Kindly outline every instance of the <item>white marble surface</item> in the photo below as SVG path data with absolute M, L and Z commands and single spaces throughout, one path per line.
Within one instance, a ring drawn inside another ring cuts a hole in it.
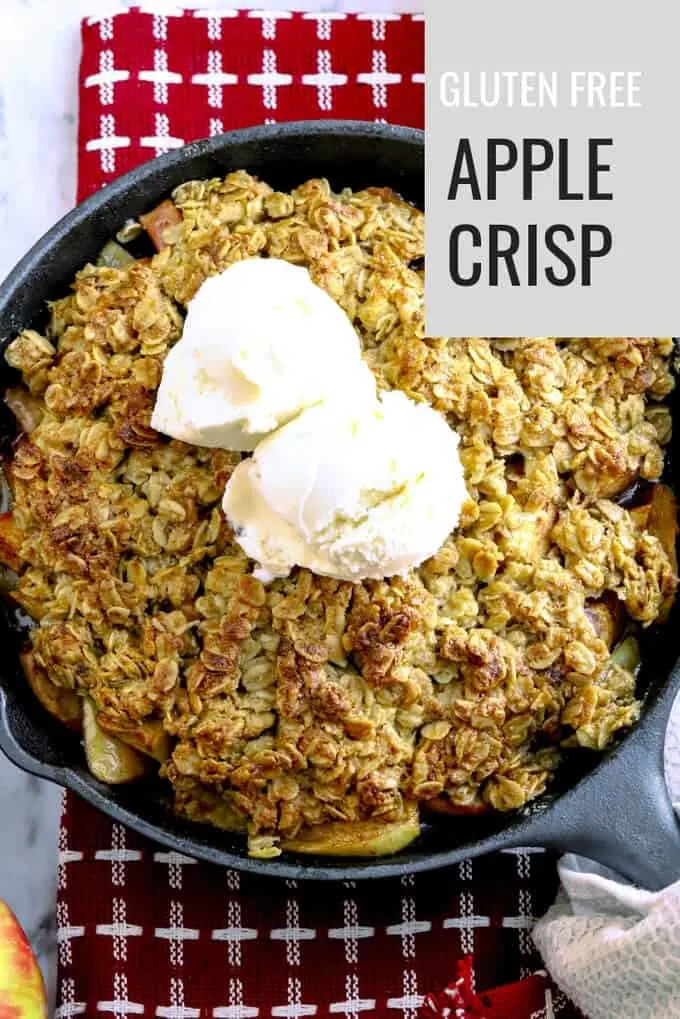
M 121 0 L 0 0 L 0 278 L 45 230 L 74 203 L 75 179 L 77 100 L 77 68 L 79 52 L 79 21 L 82 16 L 122 10 L 128 5 Z M 16 770 L 0 756 L 0 896 L 12 905 L 35 945 L 50 981 L 53 973 L 53 908 L 55 888 L 59 791 Z M 424 0 L 281 0 L 272 6 L 309 10 L 378 10 L 421 11 Z M 676 800 L 680 799 L 680 706 L 676 705 L 676 721 L 666 750 Z M 202 0 L 198 3 L 184 2 L 184 7 L 263 7 L 262 0 Z M 163 3 L 143 3 L 139 5 L 162 9 Z

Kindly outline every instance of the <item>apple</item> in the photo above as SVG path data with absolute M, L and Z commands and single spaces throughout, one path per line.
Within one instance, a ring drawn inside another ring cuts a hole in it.
M 45 987 L 39 967 L 28 940 L 16 918 L 7 905 L 0 900 L 0 1019 L 47 1019 L 47 1005 Z

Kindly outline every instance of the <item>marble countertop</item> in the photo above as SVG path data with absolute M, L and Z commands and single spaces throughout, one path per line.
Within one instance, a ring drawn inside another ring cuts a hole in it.
M 15 262 L 39 236 L 73 205 L 75 189 L 77 112 L 77 70 L 79 55 L 79 20 L 86 15 L 111 13 L 129 6 L 121 0 L 3 0 L 0 35 L 0 277 L 4 276 Z M 60 801 L 60 790 L 18 771 L 0 755 L 0 897 L 8 901 L 19 917 L 37 951 L 51 988 L 54 982 L 54 909 Z M 282 0 L 272 5 L 303 10 L 370 10 L 423 11 L 422 0 Z M 667 766 L 676 801 L 680 796 L 680 707 L 677 703 L 667 747 Z M 200 0 L 200 4 L 185 0 L 184 7 L 263 7 L 262 0 Z M 162 11 L 164 3 L 139 0 L 137 5 Z

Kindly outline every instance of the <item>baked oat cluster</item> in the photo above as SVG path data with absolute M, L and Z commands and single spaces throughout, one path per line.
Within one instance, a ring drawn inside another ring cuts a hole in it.
M 32 415 L 7 470 L 15 504 L 3 538 L 20 578 L 14 597 L 37 624 L 30 634 L 32 671 L 68 697 L 87 698 L 103 731 L 164 758 L 161 772 L 172 784 L 179 813 L 225 827 L 247 829 L 251 853 L 270 857 L 303 829 L 329 821 L 400 820 L 414 800 L 442 811 L 519 808 L 545 789 L 566 745 L 601 749 L 639 717 L 633 664 L 611 657 L 626 619 L 646 626 L 665 614 L 676 590 L 675 561 L 653 500 L 636 509 L 618 498 L 633 485 L 660 479 L 672 421 L 663 400 L 673 388 L 671 339 L 431 339 L 424 337 L 423 215 L 386 188 L 334 194 L 324 180 L 312 180 L 286 195 L 240 171 L 222 180 L 188 182 L 175 191 L 155 257 L 116 268 L 87 266 L 77 275 L 71 294 L 53 304 L 46 334 L 24 331 L 5 352 L 30 392 L 22 401 Z M 276 256 L 304 266 L 352 318 L 379 384 L 433 405 L 459 433 L 469 498 L 458 530 L 432 559 L 406 577 L 351 585 L 299 571 L 266 587 L 254 578 L 219 509 L 223 488 L 240 455 L 191 447 L 156 434 L 148 425 L 165 355 L 181 334 L 183 309 L 206 277 L 250 256 Z

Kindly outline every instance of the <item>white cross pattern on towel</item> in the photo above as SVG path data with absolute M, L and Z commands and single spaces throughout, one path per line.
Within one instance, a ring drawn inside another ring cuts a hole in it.
M 209 50 L 207 64 L 207 72 L 193 74 L 191 80 L 192 84 L 206 86 L 208 90 L 208 105 L 213 108 L 221 109 L 223 104 L 223 87 L 238 84 L 238 75 L 223 71 L 222 54 L 216 50 Z
M 102 172 L 108 175 L 116 173 L 116 150 L 120 148 L 129 147 L 131 143 L 130 136 L 118 136 L 115 131 L 115 119 L 113 114 L 105 114 L 100 117 L 100 137 L 87 141 L 85 147 L 86 151 L 99 151 Z
M 183 74 L 169 70 L 168 63 L 168 53 L 163 49 L 155 49 L 154 54 L 154 70 L 139 70 L 138 77 L 140 81 L 153 83 L 154 102 L 159 105 L 168 105 L 168 86 L 172 84 L 181 84 L 183 80 Z
M 333 111 L 333 88 L 347 84 L 348 76 L 344 74 L 333 73 L 331 51 L 326 49 L 317 51 L 317 74 L 303 74 L 302 79 L 303 85 L 313 86 L 317 88 L 318 103 L 320 110 L 327 112 Z
M 264 108 L 270 110 L 278 109 L 278 90 L 282 87 L 291 86 L 293 79 L 292 75 L 279 72 L 277 68 L 277 60 L 275 51 L 271 49 L 264 49 L 261 72 L 248 75 L 248 83 L 262 88 Z
M 84 83 L 85 88 L 98 86 L 100 103 L 103 107 L 113 105 L 115 97 L 115 84 L 129 80 L 130 76 L 130 71 L 115 68 L 113 50 L 108 49 L 101 51 L 99 58 L 99 71 L 86 77 Z
M 385 109 L 388 104 L 388 87 L 401 83 L 403 76 L 399 73 L 389 72 L 387 65 L 387 56 L 383 50 L 373 50 L 371 72 L 361 73 L 357 76 L 357 81 L 361 84 L 366 84 L 372 86 L 373 102 L 376 109 Z

